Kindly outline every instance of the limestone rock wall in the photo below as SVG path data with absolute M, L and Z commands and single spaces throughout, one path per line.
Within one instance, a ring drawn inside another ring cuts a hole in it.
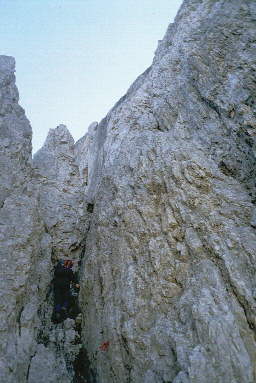
M 31 161 L 31 128 L 22 108 L 18 104 L 18 93 L 15 83 L 14 69 L 15 63 L 13 58 L 5 56 L 0 56 L 0 134 L 1 138 L 0 157 L 0 189 L 1 202 L 0 215 L 0 256 L 1 260 L 0 277 L 1 326 L 0 337 L 0 380 L 4 382 L 25 382 L 31 357 L 35 350 L 37 331 L 40 321 L 38 310 L 46 294 L 50 279 L 51 263 L 51 239 L 44 229 L 43 224 L 38 212 L 37 199 L 33 190 L 31 179 L 32 170 Z
M 82 249 L 84 227 L 83 198 L 78 168 L 75 162 L 74 141 L 66 127 L 62 126 L 50 131 L 44 147 L 37 153 L 33 162 L 31 156 L 31 128 L 22 108 L 18 105 L 18 95 L 14 75 L 15 63 L 13 58 L 0 55 L 0 197 L 1 201 L 0 212 L 0 257 L 1 261 L 0 276 L 0 381 L 8 383 L 40 383 L 61 381 L 65 383 L 71 382 L 75 375 L 73 364 L 80 350 L 79 335 L 75 328 L 75 322 L 71 319 L 57 325 L 52 323 L 53 297 L 52 285 L 53 269 L 57 259 L 67 257 L 79 260 Z
M 31 168 L 31 137 L 32 131 L 29 122 L 26 117 L 23 110 L 18 103 L 19 96 L 15 83 L 15 77 L 14 73 L 15 65 L 15 61 L 12 57 L 6 56 L 0 56 L 0 130 L 1 134 L 0 151 L 1 176 L 0 191 L 0 207 L 2 207 L 7 196 L 17 190 L 18 194 L 26 180 Z
M 87 134 L 76 143 L 64 125 L 50 131 L 42 149 L 31 160 L 31 128 L 19 103 L 14 74 L 14 59 L 0 55 L 0 253 L 1 259 L 0 292 L 0 380 L 8 383 L 79 382 L 87 379 L 89 383 L 224 383 L 256 383 L 256 303 L 255 252 L 256 242 L 255 179 L 256 85 L 255 80 L 256 58 L 255 48 L 256 18 L 256 3 L 252 0 L 185 0 L 175 20 L 158 46 L 152 65 L 139 77 L 103 120 L 90 126 Z M 51 322 L 53 300 L 51 285 L 54 263 L 63 256 L 81 261 L 81 288 L 79 300 L 82 311 L 82 345 L 73 319 L 57 325 Z
M 44 145 L 34 156 L 33 160 L 34 172 L 34 178 L 38 194 L 40 214 L 44 222 L 47 232 L 49 232 L 53 240 L 53 250 L 55 258 L 63 258 L 67 256 L 74 259 L 79 257 L 81 250 L 81 244 L 84 234 L 84 228 L 82 223 L 84 214 L 83 204 L 84 200 L 82 190 L 82 184 L 78 166 L 75 160 L 75 147 L 73 138 L 66 127 L 61 125 L 55 129 L 51 129 Z
M 83 339 L 100 383 L 112 382 L 155 383 L 161 382 L 186 383 L 256 382 L 255 316 L 256 312 L 255 245 L 255 75 L 255 36 L 256 5 L 254 1 L 220 0 L 185 0 L 175 20 L 159 45 L 152 65 L 135 83 L 98 126 L 94 138 L 94 161 L 91 167 L 92 177 L 89 181 L 87 198 L 95 205 L 86 242 L 86 252 L 82 268 L 83 278 L 80 301 L 84 316 Z
M 96 151 L 94 146 L 96 142 L 95 137 L 97 130 L 98 122 L 93 122 L 88 128 L 88 132 L 81 138 L 75 143 L 75 156 L 76 162 L 79 168 L 80 179 L 84 188 L 83 193 L 88 196 L 88 184 L 90 178 L 90 182 L 93 177 L 92 177 L 94 161 L 95 157 L 97 156 Z M 90 174 L 88 173 L 90 168 Z

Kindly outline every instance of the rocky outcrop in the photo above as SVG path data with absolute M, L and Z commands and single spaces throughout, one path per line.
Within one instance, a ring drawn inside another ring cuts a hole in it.
M 1 164 L 1 201 L 0 220 L 1 232 L 0 236 L 1 274 L 0 278 L 1 284 L 0 292 L 1 296 L 1 320 L 0 353 L 1 357 L 0 366 L 0 380 L 7 382 L 25 382 L 29 364 L 35 348 L 37 330 L 40 320 L 38 314 L 38 310 L 45 297 L 50 279 L 51 264 L 50 260 L 51 254 L 50 247 L 51 239 L 44 229 L 42 221 L 38 213 L 37 200 L 32 186 L 31 147 L 31 128 L 22 108 L 18 104 L 18 92 L 15 85 L 14 68 L 14 59 L 10 57 L 0 56 L 0 87 L 1 91 L 0 104 L 1 114 L 0 118 L 1 150 L 0 154 Z
M 19 96 L 15 83 L 14 68 L 15 70 L 15 62 L 12 57 L 4 56 L 0 56 L 0 120 L 1 144 L 0 159 L 1 168 L 0 199 L 0 207 L 2 207 L 6 198 L 16 191 L 18 195 L 20 190 L 25 183 L 31 169 L 31 139 L 32 131 L 29 122 L 26 117 L 23 110 L 18 103 Z
M 91 125 L 87 134 L 75 144 L 66 127 L 62 125 L 50 131 L 44 146 L 31 161 L 31 128 L 18 101 L 14 75 L 14 59 L 0 56 L 0 71 L 1 197 L 0 213 L 1 291 L 0 380 L 9 383 L 71 382 L 104 383 L 207 383 L 256 383 L 256 324 L 255 235 L 256 221 L 255 198 L 255 134 L 256 130 L 255 39 L 256 3 L 250 0 L 185 0 L 175 20 L 158 46 L 152 65 L 136 81 L 102 121 Z M 63 256 L 79 261 L 81 286 L 79 300 L 82 313 L 82 325 L 70 318 L 59 324 L 52 323 L 53 296 L 51 286 L 54 263 Z
M 95 158 L 97 158 L 97 149 L 94 145 L 98 142 L 95 139 L 95 134 L 97 130 L 98 122 L 93 122 L 88 128 L 88 132 L 80 139 L 76 142 L 75 147 L 75 156 L 76 162 L 79 168 L 80 179 L 84 187 L 84 195 L 88 196 L 88 192 L 87 187 L 90 179 L 90 186 L 94 177 L 92 177 L 94 162 L 95 164 Z M 88 173 L 90 168 L 90 174 Z
M 83 199 L 81 179 L 79 173 L 79 169 L 75 161 L 74 142 L 73 138 L 66 127 L 61 125 L 55 129 L 51 129 L 44 145 L 34 156 L 33 160 L 34 170 L 34 178 L 38 190 L 40 214 L 44 222 L 46 230 L 51 235 L 53 242 L 53 251 L 56 258 L 70 257 L 74 259 L 79 257 L 81 250 L 81 244 L 85 230 L 82 224 L 84 214 L 83 205 Z
M 253 1 L 187 0 L 159 45 L 152 65 L 133 85 L 99 125 L 94 137 L 95 157 L 87 195 L 94 207 L 82 270 L 83 280 L 80 302 L 84 315 L 83 338 L 99 382 L 172 383 L 203 382 L 256 382 L 255 311 L 255 176 L 255 29 L 256 5 Z
M 73 139 L 66 128 L 62 126 L 50 131 L 44 147 L 37 153 L 33 165 L 31 157 L 31 128 L 22 108 L 18 104 L 18 92 L 15 85 L 14 68 L 14 59 L 10 57 L 0 56 L 0 105 L 1 145 L 0 158 L 1 198 L 0 221 L 1 230 L 0 243 L 1 266 L 0 270 L 1 292 L 0 373 L 0 381 L 8 383 L 27 382 L 33 383 L 62 381 L 67 383 L 72 381 L 75 375 L 73 365 L 81 347 L 74 319 L 69 319 L 62 324 L 53 324 L 51 319 L 53 307 L 52 277 L 55 261 L 61 257 L 69 257 L 78 261 L 82 250 L 84 216 L 82 208 L 83 204 L 83 197 L 80 190 L 81 184 L 78 169 L 75 160 Z

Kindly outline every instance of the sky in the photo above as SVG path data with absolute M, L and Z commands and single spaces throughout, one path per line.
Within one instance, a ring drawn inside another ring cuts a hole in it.
M 16 60 L 16 76 L 20 97 L 20 103 L 31 123 L 33 131 L 33 151 L 37 151 L 43 144 L 50 128 L 54 128 L 65 123 L 76 141 L 85 134 L 90 123 L 94 121 L 100 121 L 117 101 L 124 95 L 131 84 L 151 64 L 158 40 L 162 39 L 169 23 L 173 21 L 183 0 L 37 0 L 0 0 L 1 21 L 0 26 L 0 54 L 14 56 Z

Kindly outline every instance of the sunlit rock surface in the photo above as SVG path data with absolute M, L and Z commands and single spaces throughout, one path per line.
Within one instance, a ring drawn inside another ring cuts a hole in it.
M 23 109 L 19 106 L 18 101 L 19 97 L 15 82 L 14 69 L 15 71 L 15 62 L 14 58 L 7 56 L 0 56 L 0 132 L 1 136 L 0 147 L 1 180 L 0 187 L 0 207 L 2 207 L 6 197 L 15 192 L 19 193 L 22 186 L 25 183 L 31 168 L 31 139 L 32 131 L 29 122 L 26 117 Z
M 94 145 L 98 142 L 95 140 L 98 124 L 97 122 L 93 122 L 88 128 L 88 132 L 80 139 L 75 143 L 75 156 L 76 162 L 79 168 L 80 179 L 84 188 L 83 192 L 88 196 L 88 192 L 87 188 L 89 180 L 92 180 L 91 174 L 93 173 L 93 167 L 95 163 L 95 158 L 97 155 L 97 151 Z M 88 173 L 90 168 L 90 174 Z M 91 184 L 93 182 L 90 182 L 90 186 Z
M 256 86 L 255 82 L 256 56 L 255 45 L 256 3 L 252 1 L 195 1 L 185 1 L 174 23 L 170 25 L 164 39 L 160 42 L 152 65 L 135 83 L 98 126 L 94 146 L 97 152 L 88 189 L 94 207 L 82 271 L 83 281 L 80 302 L 84 315 L 83 338 L 100 382 L 158 383 L 163 382 L 188 383 L 255 382 L 256 351 L 255 334 L 256 295 L 255 258 L 255 103 Z M 104 352 L 100 347 L 105 341 L 110 343 Z
M 74 259 L 78 259 L 82 250 L 80 246 L 83 236 L 81 232 L 83 225 L 82 203 L 83 197 L 79 189 L 81 183 L 74 157 L 74 142 L 67 129 L 62 126 L 50 132 L 45 145 L 37 155 L 33 167 L 31 157 L 31 128 L 22 108 L 18 104 L 18 95 L 14 75 L 15 63 L 13 58 L 0 55 L 0 167 L 0 197 L 1 201 L 0 216 L 0 254 L 1 258 L 0 283 L 0 381 L 7 383 L 39 383 L 63 381 L 67 383 L 73 381 L 74 375 L 73 364 L 80 350 L 79 335 L 75 329 L 74 320 L 68 320 L 58 325 L 52 324 L 53 296 L 52 285 L 53 267 L 57 258 L 68 256 Z
M 40 321 L 38 311 L 45 298 L 50 279 L 51 264 L 50 260 L 51 254 L 50 247 L 51 239 L 45 231 L 38 210 L 37 200 L 31 182 L 32 177 L 31 158 L 31 128 L 22 108 L 18 104 L 18 92 L 15 84 L 14 69 L 15 63 L 13 58 L 0 55 L 0 130 L 1 140 L 0 163 L 1 167 L 0 176 L 1 194 L 0 225 L 1 229 L 0 236 L 1 273 L 0 280 L 0 296 L 1 317 L 0 324 L 1 328 L 0 337 L 0 381 L 7 382 L 25 382 L 31 357 L 35 350 L 37 331 Z
M 1 284 L 0 381 L 11 383 L 82 383 L 230 383 L 256 383 L 256 279 L 255 142 L 256 124 L 255 105 L 256 85 L 255 81 L 256 59 L 255 41 L 256 23 L 256 3 L 251 0 L 185 0 L 175 20 L 158 46 L 152 65 L 135 82 L 101 122 L 91 124 L 87 134 L 75 144 L 67 128 L 61 125 L 50 132 L 44 145 L 31 161 L 31 128 L 18 101 L 14 75 L 14 59 L 0 55 L 0 131 L 1 137 L 0 168 L 0 220 Z M 82 313 L 82 341 L 75 320 L 69 319 L 57 325 L 52 322 L 53 297 L 51 283 L 55 261 L 63 257 L 81 260 L 80 277 L 81 288 L 79 300 Z
M 34 177 L 37 183 L 39 199 L 39 209 L 47 230 L 53 238 L 54 246 L 54 254 L 58 259 L 67 256 L 75 258 L 80 251 L 80 245 L 83 239 L 84 231 L 82 225 L 77 223 L 81 221 L 84 214 L 83 205 L 83 198 L 81 180 L 79 173 L 79 169 L 75 161 L 74 145 L 74 141 L 66 126 L 60 125 L 55 129 L 51 129 L 44 145 L 34 156 L 33 160 L 34 170 Z

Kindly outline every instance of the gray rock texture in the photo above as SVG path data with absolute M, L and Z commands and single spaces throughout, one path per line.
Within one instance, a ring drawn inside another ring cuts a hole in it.
M 55 129 L 51 129 L 44 145 L 34 156 L 33 160 L 34 170 L 34 178 L 36 181 L 38 190 L 40 214 L 43 219 L 47 231 L 51 236 L 53 240 L 53 247 L 54 255 L 58 258 L 68 256 L 73 258 L 77 258 L 81 250 L 81 244 L 83 237 L 84 229 L 81 223 L 84 217 L 82 186 L 78 166 L 75 160 L 74 141 L 66 126 L 60 125 Z
M 1 260 L 0 281 L 0 381 L 7 383 L 27 382 L 31 383 L 48 382 L 71 382 L 74 376 L 73 363 L 80 350 L 79 335 L 75 330 L 75 322 L 67 319 L 63 324 L 55 325 L 51 322 L 53 304 L 51 284 L 53 273 L 54 261 L 61 256 L 78 259 L 82 249 L 78 247 L 82 240 L 83 215 L 81 209 L 83 197 L 80 190 L 81 184 L 77 165 L 75 164 L 73 139 L 64 125 L 51 130 L 44 146 L 36 155 L 33 166 L 31 156 L 31 128 L 22 108 L 18 104 L 18 93 L 15 83 L 14 70 L 16 66 L 12 57 L 0 56 L 0 197 L 1 201 L 0 212 L 0 256 Z
M 51 254 L 50 247 L 51 239 L 44 230 L 43 223 L 38 213 L 38 206 L 32 183 L 31 148 L 31 128 L 22 108 L 18 104 L 18 92 L 15 85 L 14 68 L 15 64 L 13 58 L 0 55 L 0 131 L 1 139 L 0 162 L 1 166 L 0 177 L 1 192 L 0 225 L 1 229 L 0 236 L 0 255 L 1 259 L 0 278 L 0 300 L 1 314 L 0 323 L 1 329 L 0 334 L 0 381 L 7 382 L 25 382 L 31 357 L 34 351 L 40 319 L 38 315 L 38 310 L 45 298 L 50 279 L 51 264 L 50 259 Z
M 1 284 L 0 381 L 8 383 L 82 383 L 256 383 L 256 272 L 255 145 L 256 123 L 255 103 L 256 37 L 256 3 L 252 0 L 185 0 L 175 20 L 159 43 L 152 65 L 135 82 L 101 122 L 91 124 L 87 134 L 75 144 L 64 124 L 51 131 L 42 147 L 31 160 L 31 128 L 18 101 L 14 72 L 14 59 L 0 55 L 0 226 Z M 81 261 L 80 275 L 81 285 L 79 300 L 82 313 L 81 340 L 79 332 L 80 324 L 69 318 L 58 326 L 51 321 L 53 302 L 51 283 L 55 261 L 65 257 Z
M 0 56 L 0 131 L 1 135 L 0 150 L 1 177 L 0 190 L 0 207 L 2 207 L 6 197 L 17 189 L 18 193 L 30 171 L 31 167 L 31 139 L 32 131 L 29 122 L 26 117 L 23 110 L 18 103 L 19 96 L 15 83 L 14 68 L 15 70 L 15 61 L 12 57 L 6 56 Z
M 139 78 L 99 125 L 94 136 L 94 160 L 89 169 L 88 200 L 94 207 L 82 269 L 83 279 L 80 301 L 84 316 L 83 338 L 99 382 L 161 383 L 160 382 L 190 383 L 256 382 L 255 316 L 256 312 L 255 243 L 255 123 L 256 5 L 255 1 L 187 0 L 183 4 L 175 20 L 158 46 L 152 66 Z M 108 341 L 106 350 L 100 346 Z
M 97 122 L 93 122 L 88 128 L 88 132 L 80 139 L 75 143 L 75 156 L 76 162 L 79 168 L 80 179 L 84 188 L 83 193 L 88 197 L 88 193 L 87 186 L 90 179 L 90 187 L 93 182 L 91 181 L 95 178 L 93 175 L 93 167 L 95 163 L 95 159 L 97 158 L 97 146 L 95 147 L 98 143 L 95 138 L 97 130 L 98 124 Z M 90 174 L 88 173 L 90 168 Z

